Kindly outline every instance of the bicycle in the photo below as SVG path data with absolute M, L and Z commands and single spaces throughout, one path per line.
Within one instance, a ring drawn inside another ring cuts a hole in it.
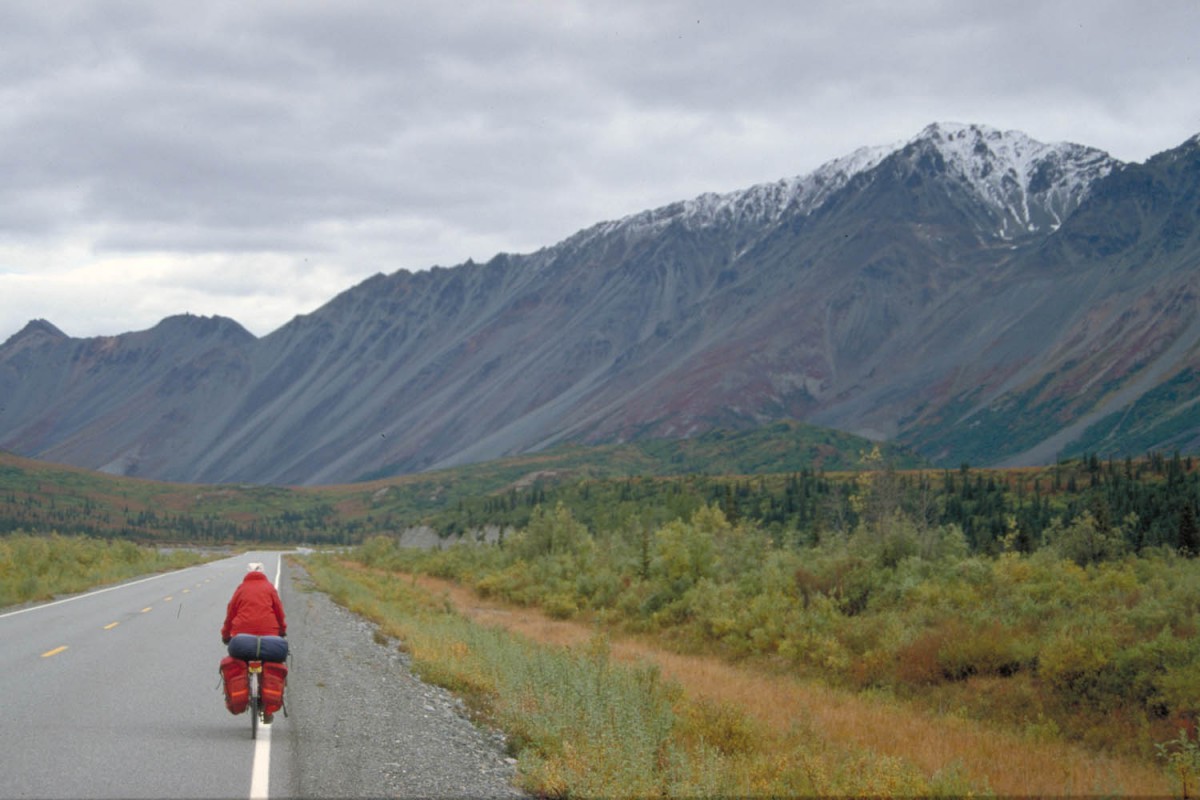
M 247 676 L 249 688 L 249 696 L 248 707 L 250 711 L 252 740 L 256 738 L 259 723 L 270 724 L 276 712 L 282 711 L 285 719 L 288 715 L 285 690 L 288 668 L 285 662 L 265 662 L 261 660 L 247 660 Z M 269 691 L 273 694 L 278 688 L 278 697 L 274 698 L 264 695 L 264 663 L 275 665 L 283 669 L 283 676 L 276 678 L 281 682 L 276 686 Z M 266 710 L 274 705 L 273 710 Z M 290 652 L 287 660 L 290 661 Z
M 251 739 L 257 739 L 258 724 L 271 724 L 274 714 L 282 711 L 285 717 L 289 715 L 286 703 L 287 662 L 291 661 L 290 651 L 283 661 L 267 661 L 257 658 L 239 658 L 231 655 L 222 660 L 221 671 L 222 675 L 217 687 L 225 686 L 227 708 L 231 713 L 240 714 L 249 709 L 251 724 Z
M 249 698 L 248 707 L 250 712 L 251 730 L 251 738 L 256 739 L 258 726 L 263 707 L 261 695 L 261 676 L 263 667 L 261 661 L 247 661 L 249 692 Z

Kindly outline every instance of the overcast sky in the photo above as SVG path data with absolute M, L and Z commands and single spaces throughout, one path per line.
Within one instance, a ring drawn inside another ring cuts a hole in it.
M 488 260 L 498 252 L 529 253 L 593 224 L 711 191 L 726 192 L 805 173 L 858 147 L 907 140 L 932 121 L 971 122 L 1024 132 L 1043 142 L 1070 141 L 1095 146 L 1124 161 L 1141 161 L 1200 132 L 1200 3 L 1195 0 L 1072 0 L 686 1 L 453 0 L 97 2 L 0 2 L 0 343 L 33 318 L 46 318 L 74 337 L 109 335 L 148 328 L 172 314 L 224 315 L 262 336 L 374 274 Z

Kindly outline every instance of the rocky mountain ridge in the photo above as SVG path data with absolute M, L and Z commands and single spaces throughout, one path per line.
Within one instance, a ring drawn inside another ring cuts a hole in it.
M 673 220 L 694 228 L 725 224 L 773 224 L 785 214 L 808 215 L 858 175 L 869 172 L 888 157 L 907 148 L 954 171 L 971 186 L 980 199 L 994 207 L 999 223 L 997 233 L 1002 239 L 1020 235 L 1009 230 L 1032 232 L 1047 226 L 1057 228 L 1086 195 L 1091 185 L 1120 164 L 1100 150 L 1067 143 L 1043 144 L 1018 131 L 1003 132 L 986 126 L 935 122 L 906 143 L 860 148 L 847 156 L 831 161 L 808 174 L 725 194 L 705 194 L 693 199 L 596 226 L 595 231 L 607 234 L 623 227 L 655 231 Z
M 1114 454 L 1195 445 L 1200 421 L 1187 395 L 1196 359 L 1200 141 L 1193 139 L 1140 165 L 1120 163 L 1098 150 L 1071 144 L 1045 145 L 1017 132 L 943 122 L 896 146 L 862 149 L 804 176 L 723 195 L 708 195 L 596 225 L 531 255 L 499 255 L 487 263 L 375 276 L 259 340 L 231 320 L 177 317 L 143 332 L 80 341 L 37 321 L 0 346 L 0 446 L 30 456 L 147 477 L 204 482 L 327 483 L 483 460 L 557 444 L 689 436 L 715 428 L 746 428 L 791 418 L 909 445 L 941 464 L 1043 463 L 1080 446 Z

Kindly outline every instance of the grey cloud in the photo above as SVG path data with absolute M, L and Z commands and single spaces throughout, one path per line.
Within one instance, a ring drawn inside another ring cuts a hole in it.
M 1193 42 L 1200 31 L 1200 6 L 1190 0 L 970 3 L 947 0 L 825 0 L 604 2 L 496 0 L 326 3 L 313 0 L 56 3 L 0 5 L 0 246 L 33 249 L 83 241 L 99 258 L 141 253 L 224 258 L 273 253 L 295 261 L 310 253 L 351 282 L 374 272 L 419 268 L 549 245 L 584 226 L 706 191 L 726 191 L 802 173 L 857 147 L 904 139 L 934 120 L 976 121 L 1110 149 L 1118 158 L 1143 158 L 1200 130 Z

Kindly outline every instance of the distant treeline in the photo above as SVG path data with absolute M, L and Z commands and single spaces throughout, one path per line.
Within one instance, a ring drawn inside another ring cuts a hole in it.
M 246 522 L 210 513 L 198 514 L 148 510 L 113 512 L 86 496 L 67 497 L 26 492 L 5 491 L 0 497 L 0 535 L 21 531 L 76 535 L 150 543 L 163 541 L 212 545 L 245 542 L 287 545 L 307 544 L 346 545 L 360 541 L 365 533 L 380 533 L 384 529 L 365 526 L 361 520 L 340 520 L 331 506 L 270 514 Z
M 440 508 L 432 507 L 427 496 L 397 492 L 387 508 L 344 509 L 335 490 L 262 489 L 264 500 L 224 512 L 196 509 L 171 510 L 153 502 L 124 503 L 96 488 L 23 483 L 6 486 L 0 472 L 0 534 L 21 530 L 156 542 L 170 541 L 210 545 L 245 541 L 272 544 L 351 545 L 377 534 L 393 534 L 415 525 L 428 525 L 449 541 L 489 525 L 518 530 L 527 526 L 535 508 L 562 505 L 591 530 L 609 530 L 628 525 L 657 526 L 673 519 L 686 519 L 705 506 L 717 506 L 731 522 L 749 522 L 770 535 L 779 546 L 810 546 L 887 515 L 902 514 L 919 526 L 958 526 L 972 552 L 991 555 L 1007 549 L 1030 553 L 1041 546 L 1051 528 L 1071 526 L 1087 515 L 1090 525 L 1127 553 L 1165 546 L 1192 556 L 1200 552 L 1200 476 L 1190 456 L 1151 454 L 1141 459 L 1103 460 L 1094 455 L 1041 468 L 896 470 L 876 454 L 866 458 L 863 471 L 827 473 L 817 470 L 750 476 L 701 475 L 532 481 L 494 493 L 448 485 Z
M 1008 549 L 1031 553 L 1041 545 L 1052 527 L 1068 527 L 1088 515 L 1096 530 L 1118 536 L 1127 552 L 1167 546 L 1190 556 L 1200 553 L 1200 477 L 1191 457 L 1151 455 L 1146 458 L 1102 461 L 1096 455 L 1039 469 L 979 470 L 968 468 L 898 472 L 886 466 L 854 474 L 804 471 L 783 475 L 732 477 L 628 478 L 552 486 L 538 484 L 492 496 L 464 499 L 453 509 L 434 516 L 431 523 L 442 535 L 459 535 L 489 524 L 525 529 L 535 508 L 562 504 L 593 531 L 631 524 L 655 525 L 687 517 L 706 505 L 718 506 L 731 522 L 746 521 L 769 533 L 778 545 L 814 545 L 824 536 L 855 530 L 861 523 L 897 512 L 928 527 L 954 525 L 961 529 L 973 553 L 995 554 Z M 871 483 L 871 492 L 862 492 L 864 483 Z

